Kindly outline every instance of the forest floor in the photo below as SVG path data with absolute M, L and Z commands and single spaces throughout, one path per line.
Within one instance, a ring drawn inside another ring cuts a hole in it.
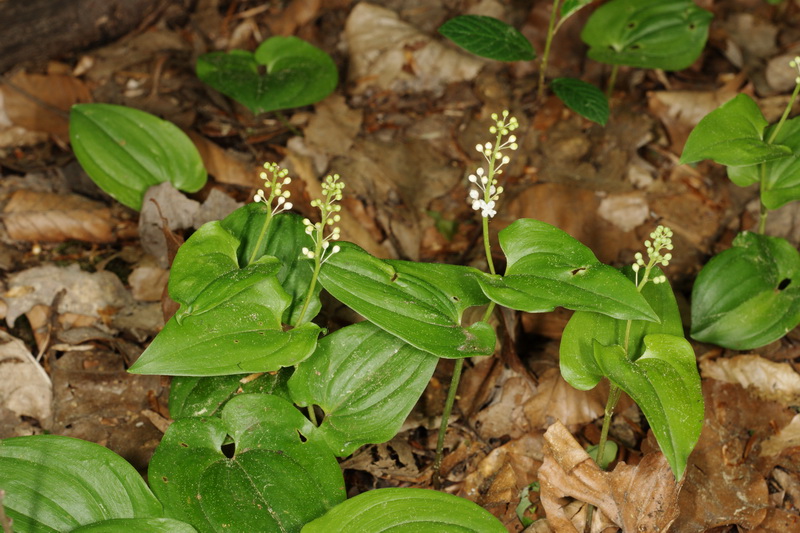
M 145 208 L 140 214 L 117 204 L 90 181 L 71 153 L 65 111 L 75 102 L 95 101 L 133 106 L 172 121 L 188 132 L 203 156 L 210 175 L 207 186 L 187 199 L 173 190 L 157 193 L 170 229 L 185 238 L 204 221 L 220 219 L 254 195 L 261 163 L 273 160 L 291 170 L 294 208 L 307 217 L 322 176 L 336 171 L 346 183 L 342 236 L 377 256 L 484 266 L 480 220 L 467 202 L 467 176 L 482 163 L 473 146 L 489 140 L 490 114 L 507 109 L 520 121 L 519 145 L 503 175 L 505 191 L 491 228 L 493 234 L 520 217 L 536 218 L 560 227 L 591 248 L 600 260 L 618 266 L 629 264 L 658 223 L 674 230 L 674 259 L 665 272 L 676 291 L 688 328 L 691 287 L 698 272 L 712 255 L 727 248 L 738 231 L 754 228 L 758 215 L 757 190 L 735 187 L 716 163 L 677 164 L 688 133 L 703 116 L 739 93 L 752 95 L 769 121 L 778 120 L 795 82 L 787 61 L 800 53 L 800 1 L 771 6 L 765 0 L 703 0 L 697 3 L 714 13 L 708 46 L 692 67 L 676 73 L 622 68 L 611 98 L 611 118 L 604 128 L 568 111 L 554 95 L 537 100 L 538 61 L 505 64 L 473 57 L 445 40 L 435 30 L 450 17 L 466 13 L 493 15 L 518 27 L 541 53 L 551 3 L 492 0 L 294 0 L 282 2 L 199 0 L 190 4 L 170 2 L 134 31 L 113 42 L 12 68 L 0 79 L 0 319 L 0 363 L 26 358 L 27 364 L 5 365 L 0 377 L 0 438 L 47 432 L 90 440 L 110 447 L 143 472 L 168 423 L 168 378 L 131 375 L 125 372 L 164 324 L 161 304 L 169 263 L 158 211 Z M 674 531 L 800 531 L 800 335 L 795 331 L 762 349 L 741 353 L 693 342 L 703 382 L 707 419 L 681 488 Z M 502 313 L 501 345 L 495 356 L 468 360 L 448 435 L 442 472 L 446 491 L 472 499 L 500 518 L 511 532 L 525 529 L 520 518 L 545 518 L 534 484 L 546 450 L 544 431 L 558 419 L 582 445 L 597 443 L 607 388 L 582 393 L 568 386 L 558 372 L 558 340 L 571 313 L 561 310 L 546 314 Z M 331 54 L 342 77 L 335 94 L 313 106 L 258 117 L 198 81 L 193 68 L 198 55 L 213 50 L 252 49 L 271 35 L 297 35 Z M 453 362 L 442 361 L 420 402 L 394 440 L 364 447 L 342 462 L 350 495 L 385 486 L 431 487 L 433 450 Z M 572 76 L 605 88 L 610 68 L 587 59 L 579 35 L 589 9 L 568 21 L 555 39 L 548 76 Z M 636 466 L 656 445 L 638 408 L 628 399 L 621 400 L 610 434 L 620 447 L 619 461 Z M 665 489 L 641 471 L 613 479 L 565 479 L 564 495 L 594 494 L 607 490 L 654 499 Z M 791 204 L 770 215 L 766 233 L 800 244 L 800 210 Z M 580 524 L 582 505 L 564 497 L 562 514 Z M 354 318 L 331 307 L 327 327 L 336 328 Z M 543 520 L 527 530 L 549 531 Z

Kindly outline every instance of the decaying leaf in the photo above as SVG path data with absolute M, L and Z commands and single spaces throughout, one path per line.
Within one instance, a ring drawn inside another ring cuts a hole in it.
M 602 471 L 560 422 L 556 422 L 545 433 L 545 451 L 544 462 L 539 471 L 542 503 L 546 511 L 549 524 L 558 532 L 578 532 L 565 508 L 573 498 L 596 506 L 598 510 L 625 531 L 657 532 L 666 531 L 678 515 L 678 495 L 682 484 L 676 483 L 665 457 L 660 452 L 646 454 L 638 465 L 632 466 L 620 462 L 611 473 Z
M 767 439 L 762 443 L 760 455 L 763 457 L 768 457 L 777 456 L 786 449 L 792 447 L 800 447 L 800 414 L 794 416 L 790 423 L 784 427 L 775 435 Z M 800 504 L 800 500 L 796 503 Z
M 229 150 L 225 150 L 205 137 L 194 132 L 186 131 L 188 135 L 199 152 L 208 173 L 212 175 L 217 182 L 248 187 L 257 187 L 262 184 L 258 176 L 259 166 L 245 162 L 245 158 Z
M 51 405 L 53 393 L 50 378 L 33 356 L 22 341 L 0 330 L 0 365 L 2 377 L 0 381 L 0 406 L 12 411 L 18 416 L 26 416 L 34 418 L 46 429 L 50 428 L 52 413 Z
M 563 378 L 557 368 L 548 369 L 541 377 L 539 384 L 532 398 L 525 403 L 524 411 L 532 427 L 536 428 L 545 429 L 558 420 L 565 425 L 571 426 L 584 424 L 596 419 L 603 415 L 605 406 L 605 396 L 607 387 L 604 383 L 589 391 L 580 391 L 570 386 Z
M 778 401 L 788 405 L 800 405 L 800 376 L 790 364 L 774 362 L 754 354 L 748 354 L 728 358 L 706 359 L 700 362 L 701 376 L 729 383 L 739 383 L 744 389 L 752 388 L 753 392 L 762 399 Z
M 3 220 L 10 237 L 20 241 L 61 242 L 72 239 L 96 243 L 114 242 L 113 223 L 109 208 L 80 196 L 21 190 L 17 190 L 12 196 L 3 213 Z

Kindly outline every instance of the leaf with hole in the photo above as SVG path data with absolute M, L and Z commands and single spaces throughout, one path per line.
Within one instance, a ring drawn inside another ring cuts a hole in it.
M 130 518 L 142 519 L 164 517 L 162 506 L 133 467 L 120 456 L 100 445 L 68 437 L 52 435 L 37 435 L 11 438 L 0 440 L 0 486 L 5 492 L 3 503 L 7 516 L 13 520 L 15 531 L 38 532 L 71 531 L 79 527 L 111 519 Z
M 478 56 L 500 61 L 523 61 L 535 59 L 536 55 L 532 45 L 517 29 L 502 21 L 492 17 L 477 15 L 461 15 L 447 21 L 438 29 L 441 34 L 462 48 Z
M 477 273 L 476 277 L 486 295 L 495 302 L 506 307 L 527 312 L 547 312 L 559 307 L 576 310 L 593 311 L 618 318 L 631 318 L 647 320 L 658 320 L 657 316 L 637 290 L 634 284 L 616 269 L 598 261 L 591 250 L 562 230 L 540 221 L 532 219 L 519 219 L 499 233 L 500 244 L 507 258 L 507 268 L 504 276 Z
M 593 85 L 574 78 L 557 78 L 551 81 L 552 90 L 567 107 L 585 118 L 604 126 L 608 120 L 610 112 L 608 102 L 602 91 Z
M 197 76 L 206 84 L 239 102 L 255 114 L 303 106 L 315 103 L 325 98 L 335 89 L 338 82 L 338 69 L 328 54 L 307 42 L 294 36 L 274 36 L 262 42 L 254 53 L 242 50 L 234 50 L 230 52 L 213 52 L 199 56 L 196 66 Z
M 710 12 L 700 8 L 691 0 L 611 0 L 598 8 L 588 20 L 581 33 L 581 38 L 589 47 L 587 54 L 591 59 L 605 63 L 642 68 L 673 70 L 680 70 L 688 67 L 697 59 L 704 48 L 708 35 L 708 29 L 713 16 Z
M 188 192 L 196 192 L 206 184 L 207 176 L 201 157 L 191 140 L 175 125 L 143 111 L 118 105 L 92 103 L 74 105 L 70 112 L 70 141 L 76 158 L 91 179 L 102 189 L 122 204 L 140 211 L 145 192 L 152 186 L 168 181 L 178 189 Z
M 336 458 L 326 447 L 310 438 L 315 428 L 292 404 L 274 395 L 246 394 L 232 398 L 223 409 L 221 418 L 186 418 L 174 422 L 166 432 L 150 463 L 148 478 L 153 490 L 163 504 L 167 516 L 188 522 L 201 531 L 218 531 L 224 523 L 233 531 L 250 531 L 256 523 L 261 531 L 299 531 L 301 527 L 345 499 L 344 480 Z M 229 436 L 233 441 L 233 453 L 228 452 L 225 444 Z
M 342 242 L 340 251 L 332 255 L 322 266 L 319 278 L 321 284 L 330 294 L 381 328 L 419 349 L 444 358 L 457 358 L 492 354 L 496 340 L 493 328 L 483 321 L 468 327 L 461 327 L 461 315 L 466 308 L 489 303 L 475 280 L 480 271 L 469 267 L 441 264 L 425 264 L 406 261 L 383 261 L 372 256 L 354 244 Z
M 408 415 L 421 396 L 432 376 L 438 361 L 434 355 L 417 349 L 391 334 L 386 332 L 369 322 L 362 322 L 341 329 L 322 339 L 311 357 L 299 364 L 288 384 L 294 402 L 303 407 L 318 405 L 324 411 L 324 419 L 314 433 L 315 438 L 320 437 L 337 456 L 346 457 L 363 444 L 389 441 L 400 429 Z
M 760 189 L 762 202 L 767 208 L 772 210 L 777 209 L 792 201 L 800 199 L 800 118 L 788 119 L 774 138 L 774 144 L 789 147 L 792 154 L 765 162 L 763 170 L 760 165 L 741 167 L 728 167 L 728 176 L 736 185 L 745 186 L 760 182 L 762 173 L 765 179 Z M 768 140 L 773 135 L 776 125 L 769 125 L 764 132 Z
M 714 257 L 705 265 L 697 277 L 692 293 L 692 316 L 691 335 L 694 339 L 737 350 L 747 350 L 761 347 L 782 337 L 800 323 L 800 253 L 784 239 L 744 231 L 734 239 L 733 246 Z
M 305 525 L 301 533 L 329 533 L 333 531 L 349 531 L 363 533 L 378 533 L 388 531 L 427 533 L 458 532 L 465 533 L 505 533 L 508 529 L 490 513 L 470 500 L 445 493 L 431 490 L 412 488 L 382 488 L 362 493 L 333 508 L 323 516 Z
M 681 164 L 692 163 L 706 159 L 710 159 L 720 164 L 731 166 L 748 166 L 783 158 L 792 155 L 792 149 L 785 145 L 768 143 L 765 139 L 765 131 L 768 125 L 756 103 L 748 95 L 740 94 L 704 117 L 692 131 L 686 143 L 680 160 Z

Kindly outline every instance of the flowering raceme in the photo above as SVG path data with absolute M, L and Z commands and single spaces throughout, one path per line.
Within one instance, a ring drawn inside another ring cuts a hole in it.
M 490 133 L 496 136 L 494 143 L 490 142 L 476 145 L 475 149 L 484 156 L 488 165 L 488 172 L 481 167 L 477 169 L 475 174 L 471 174 L 468 179 L 478 189 L 470 189 L 469 200 L 474 210 L 480 211 L 483 218 L 493 218 L 496 214 L 496 206 L 503 189 L 498 183 L 496 176 L 502 173 L 502 167 L 510 161 L 509 156 L 503 154 L 503 150 L 508 149 L 513 151 L 518 148 L 516 136 L 509 133 L 519 128 L 518 119 L 509 116 L 509 111 L 505 109 L 499 117 L 496 113 L 491 115 L 495 124 L 489 128 Z

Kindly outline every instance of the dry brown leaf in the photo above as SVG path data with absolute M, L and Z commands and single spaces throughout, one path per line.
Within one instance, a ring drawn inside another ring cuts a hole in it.
M 217 182 L 248 187 L 257 187 L 262 184 L 258 176 L 259 170 L 258 166 L 245 162 L 245 157 L 228 150 L 224 149 L 201 135 L 191 131 L 186 132 L 194 144 L 200 154 L 206 169 L 214 178 Z
M 557 420 L 568 426 L 573 426 L 585 424 L 600 417 L 604 412 L 607 387 L 602 384 L 589 391 L 579 391 L 568 384 L 563 378 L 557 368 L 550 368 L 542 375 L 534 396 L 524 404 L 524 411 L 532 427 L 543 429 L 548 427 Z
M 359 134 L 363 120 L 363 110 L 351 109 L 346 103 L 344 96 L 337 94 L 333 94 L 321 102 L 315 105 L 315 111 L 304 130 L 304 136 L 306 141 L 329 156 L 346 155 L 352 146 L 355 138 Z
M 308 23 L 318 16 L 321 0 L 292 0 L 288 5 L 273 16 L 268 17 L 266 21 L 273 35 L 289 36 L 294 35 L 298 27 Z
M 760 455 L 763 457 L 777 456 L 786 449 L 792 447 L 800 447 L 800 414 L 798 414 L 774 436 L 767 439 L 761 444 L 761 450 Z M 800 500 L 796 503 L 800 504 Z
M 641 225 L 649 218 L 650 210 L 645 195 L 640 192 L 630 192 L 632 193 L 612 194 L 607 196 L 602 199 L 598 208 L 597 214 L 604 219 L 610 222 L 621 231 L 626 232 L 631 231 Z
M 23 241 L 59 242 L 73 239 L 97 243 L 114 242 L 113 226 L 110 210 L 102 205 L 77 195 L 68 195 L 26 190 L 15 191 L 4 210 L 3 220 L 9 235 L 13 239 Z
M 39 421 L 44 428 L 49 429 L 52 416 L 51 404 L 52 400 L 52 385 L 49 377 L 41 366 L 34 358 L 23 342 L 0 329 L 0 367 L 2 367 L 2 379 L 0 379 L 0 406 L 13 412 L 18 416 L 29 416 Z
M 154 264 L 142 264 L 133 269 L 131 273 L 128 277 L 128 282 L 131 286 L 132 295 L 135 300 L 152 302 L 161 301 L 162 294 L 167 284 L 169 276 L 169 271 Z
M 572 498 L 595 505 L 602 513 L 625 531 L 657 532 L 666 530 L 675 519 L 678 513 L 677 501 L 680 485 L 676 483 L 665 457 L 660 452 L 645 455 L 636 467 L 620 462 L 612 472 L 603 472 L 561 423 L 556 421 L 547 431 L 544 436 L 546 444 L 544 462 L 539 471 L 542 503 L 546 511 L 549 524 L 558 532 L 578 532 L 565 508 Z
M 701 376 L 729 383 L 739 383 L 744 389 L 752 388 L 753 392 L 760 398 L 781 402 L 787 405 L 800 405 L 800 376 L 791 365 L 784 363 L 777 363 L 753 354 L 748 354 L 727 358 L 705 359 L 700 362 Z
M 28 130 L 45 132 L 66 140 L 69 135 L 68 112 L 73 104 L 92 101 L 91 93 L 83 82 L 71 76 L 60 74 L 30 74 L 24 71 L 19 71 L 0 87 L 3 95 L 5 113 L 11 122 Z

